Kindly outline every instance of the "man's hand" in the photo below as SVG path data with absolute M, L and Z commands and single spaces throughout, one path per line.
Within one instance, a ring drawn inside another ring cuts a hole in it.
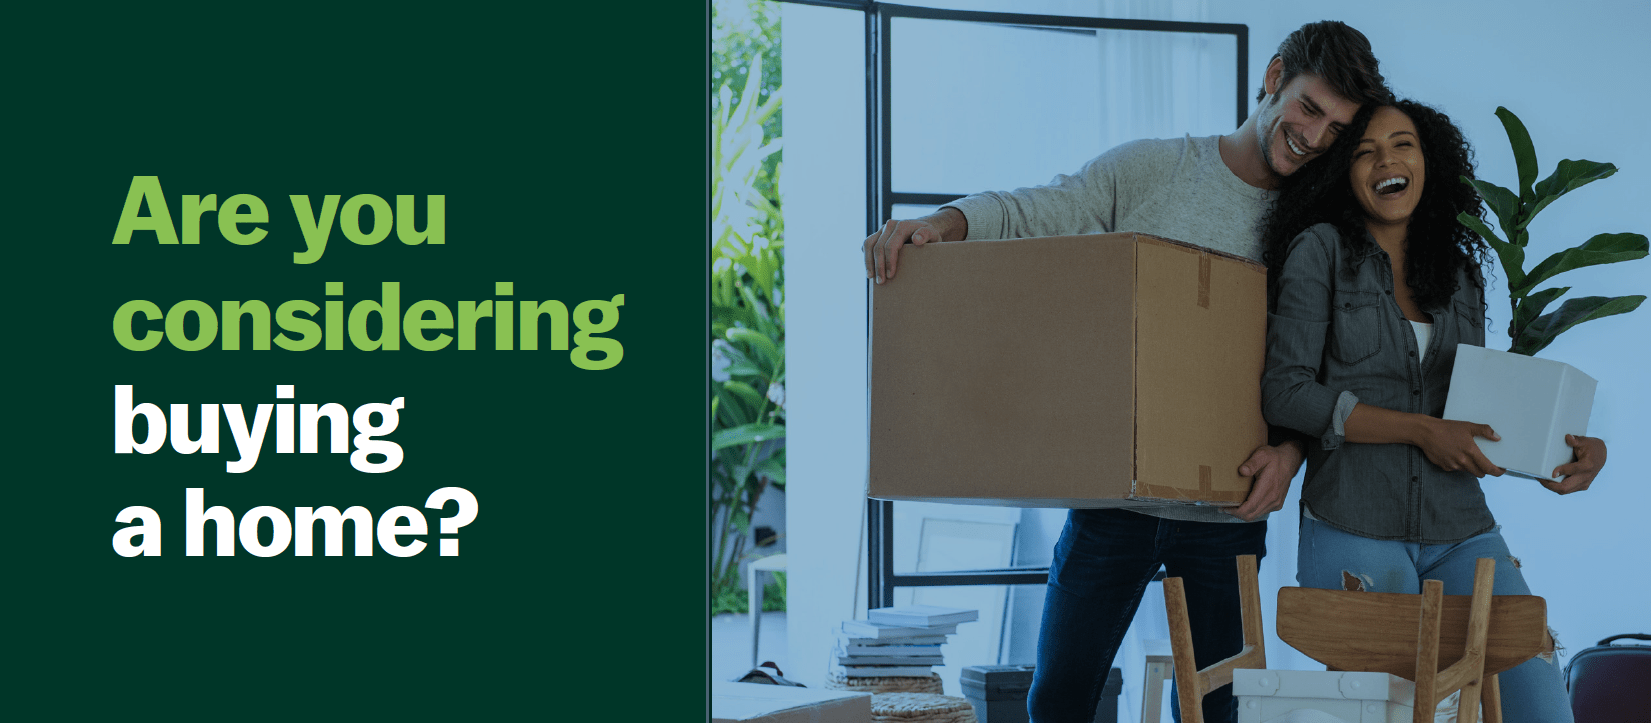
M 1565 477 L 1562 481 L 1538 480 L 1544 487 L 1558 494 L 1563 495 L 1587 489 L 1605 464 L 1607 453 L 1606 446 L 1601 439 L 1566 434 L 1565 441 L 1574 451 L 1574 461 L 1554 469 L 1552 475 L 1555 480 Z
M 899 249 L 909 241 L 912 245 L 921 245 L 931 242 L 941 242 L 949 238 L 963 238 L 966 234 L 967 221 L 962 213 L 953 208 L 944 208 L 936 213 L 916 220 L 888 220 L 879 232 L 869 235 L 863 245 L 867 276 L 880 284 L 894 277 L 897 269 Z
M 1298 441 L 1288 441 L 1276 447 L 1265 445 L 1257 448 L 1238 470 L 1241 475 L 1253 477 L 1254 481 L 1250 493 L 1238 508 L 1223 508 L 1225 512 L 1251 523 L 1265 514 L 1281 509 L 1288 494 L 1291 482 L 1303 461 L 1304 453 Z

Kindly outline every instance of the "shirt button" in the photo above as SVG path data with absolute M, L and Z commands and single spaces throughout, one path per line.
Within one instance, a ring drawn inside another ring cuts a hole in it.
M 1415 351 L 1412 351 L 1408 352 L 1409 356 L 1412 357 L 1412 358 L 1416 356 L 1416 352 Z
M 1412 482 L 1416 482 L 1418 481 L 1418 477 L 1416 476 L 1412 476 L 1411 479 Z
M 1351 307 L 1350 301 L 1346 303 L 1344 303 L 1344 309 L 1350 309 Z
M 1421 390 L 1417 389 L 1413 389 L 1413 396 L 1419 396 Z
M 1385 290 L 1384 293 L 1391 296 L 1393 292 L 1390 290 Z

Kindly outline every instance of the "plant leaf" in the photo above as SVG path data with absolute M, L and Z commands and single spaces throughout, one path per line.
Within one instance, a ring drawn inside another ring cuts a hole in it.
M 759 423 L 752 423 L 713 432 L 712 445 L 712 452 L 733 446 L 784 438 L 786 428 L 782 425 Z
M 1538 173 L 1538 163 L 1529 133 L 1517 116 L 1504 107 L 1498 106 L 1496 114 L 1502 122 L 1510 141 L 1517 166 L 1520 185 L 1520 200 L 1526 202 L 1534 201 L 1533 185 Z
M 757 467 L 755 472 L 770 479 L 776 487 L 783 488 L 786 480 L 784 463 L 782 459 L 770 458 Z
M 770 338 L 754 330 L 739 327 L 729 328 L 725 335 L 730 342 L 746 344 L 772 366 L 781 357 L 777 348 Z
M 1541 290 L 1521 299 L 1517 304 L 1509 332 L 1510 337 L 1517 339 L 1524 329 L 1535 319 L 1540 316 L 1542 312 L 1549 303 L 1569 291 L 1571 287 L 1557 287 Z
M 732 376 L 744 376 L 764 378 L 764 370 L 750 362 L 737 362 L 730 364 L 727 368 L 727 372 Z
M 713 401 L 722 401 L 719 405 L 721 416 L 716 418 L 719 423 L 716 428 L 733 427 L 757 421 L 755 417 L 755 409 L 739 402 L 735 394 L 726 389 L 720 389 Z
M 1554 172 L 1535 186 L 1536 203 L 1521 221 L 1520 228 L 1524 227 L 1544 208 L 1559 197 L 1584 185 L 1613 175 L 1618 169 L 1612 164 L 1581 160 L 1574 161 L 1567 159 L 1560 161 Z
M 1507 278 L 1508 287 L 1511 289 L 1523 286 L 1525 277 L 1523 269 L 1524 251 L 1522 247 L 1504 241 L 1479 219 L 1467 213 L 1461 213 L 1457 216 L 1458 221 L 1477 233 L 1486 240 L 1497 254 Z
M 763 395 L 751 386 L 742 382 L 732 380 L 722 383 L 723 389 L 738 397 L 751 410 L 761 409 L 764 400 Z
M 1517 237 L 1520 203 L 1519 198 L 1510 190 L 1482 180 L 1463 178 L 1464 181 L 1475 188 L 1491 210 L 1497 215 L 1499 224 L 1508 241 L 1519 245 Z
M 1519 292 L 1523 293 L 1555 275 L 1583 267 L 1634 260 L 1646 257 L 1651 246 L 1644 235 L 1629 233 L 1599 234 L 1578 246 L 1552 255 L 1532 269 L 1520 286 Z
M 1644 295 L 1616 297 L 1585 297 L 1568 300 L 1556 311 L 1536 319 L 1515 339 L 1510 351 L 1517 354 L 1533 355 L 1551 343 L 1560 334 L 1579 324 L 1592 320 L 1633 311 L 1646 299 Z

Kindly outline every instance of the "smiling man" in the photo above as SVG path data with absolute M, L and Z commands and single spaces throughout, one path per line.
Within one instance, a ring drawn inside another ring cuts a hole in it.
M 1278 182 L 1322 154 L 1363 104 L 1385 100 L 1389 95 L 1366 37 L 1344 23 L 1325 21 L 1304 26 L 1287 36 L 1267 68 L 1256 111 L 1236 130 L 1224 136 L 1133 141 L 1108 151 L 1071 175 L 1059 175 L 1047 186 L 971 195 L 918 220 L 891 221 L 863 242 L 868 277 L 887 284 L 896 278 L 900 248 L 906 244 L 1116 232 L 1149 233 L 1256 260 L 1263 255 L 1258 223 L 1272 204 Z M 1281 508 L 1304 453 L 1298 441 L 1258 448 L 1238 471 L 1255 479 L 1250 495 L 1237 509 L 1141 504 L 1124 508 L 1073 510 L 1054 551 L 1029 706 L 1035 723 L 1091 722 L 1106 674 L 1149 581 L 1160 567 L 1184 579 L 1198 666 L 1202 668 L 1240 651 L 1242 640 L 1234 556 L 1265 554 L 1266 514 Z M 1205 721 L 1230 721 L 1235 716 L 1229 686 L 1204 698 Z

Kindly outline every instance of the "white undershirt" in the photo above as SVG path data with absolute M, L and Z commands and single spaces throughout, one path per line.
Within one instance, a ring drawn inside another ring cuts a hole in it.
M 1416 337 L 1418 348 L 1422 357 L 1424 361 L 1428 353 L 1428 347 L 1432 331 L 1432 324 L 1428 323 L 1413 321 L 1409 321 L 1412 327 Z

